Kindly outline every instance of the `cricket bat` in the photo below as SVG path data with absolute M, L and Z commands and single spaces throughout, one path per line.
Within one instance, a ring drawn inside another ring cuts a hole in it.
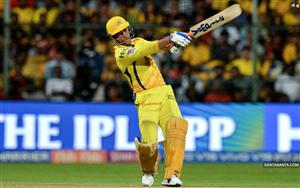
M 232 20 L 240 15 L 242 11 L 239 4 L 235 4 L 231 6 L 216 14 L 197 24 L 191 27 L 189 32 L 188 35 L 194 38 L 197 38 L 203 35 L 208 32 L 217 28 Z

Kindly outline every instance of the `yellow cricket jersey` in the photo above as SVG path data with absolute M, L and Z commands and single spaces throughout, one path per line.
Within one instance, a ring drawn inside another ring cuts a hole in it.
M 116 61 L 119 68 L 129 82 L 134 93 L 137 93 L 144 90 L 160 86 L 165 85 L 165 83 L 160 71 L 151 55 L 160 51 L 158 45 L 158 41 L 147 41 L 141 38 L 133 38 L 131 46 L 117 45 L 114 48 Z

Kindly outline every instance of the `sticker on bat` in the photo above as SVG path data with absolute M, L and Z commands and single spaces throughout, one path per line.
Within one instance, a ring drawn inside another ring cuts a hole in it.
M 220 17 L 211 22 L 210 24 L 208 23 L 201 24 L 197 29 L 193 30 L 191 30 L 193 34 L 194 35 L 195 35 L 199 32 L 204 32 L 208 30 L 210 28 L 215 24 L 219 22 L 224 21 L 224 16 L 220 16 Z

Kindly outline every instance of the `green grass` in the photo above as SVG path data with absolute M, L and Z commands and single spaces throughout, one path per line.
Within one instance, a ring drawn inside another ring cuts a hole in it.
M 0 183 L 24 183 L 33 184 L 37 183 L 44 184 L 69 184 L 82 185 L 86 184 L 93 185 L 117 186 L 127 186 L 138 187 L 140 184 L 140 179 L 141 175 L 137 164 L 51 164 L 0 164 Z M 300 168 L 263 168 L 261 164 L 223 164 L 219 163 L 207 164 L 201 164 L 187 163 L 184 165 L 182 179 L 186 187 L 285 187 L 289 188 L 296 187 L 300 187 Z M 156 177 L 155 185 L 159 187 L 163 177 L 163 165 L 161 165 L 160 171 Z

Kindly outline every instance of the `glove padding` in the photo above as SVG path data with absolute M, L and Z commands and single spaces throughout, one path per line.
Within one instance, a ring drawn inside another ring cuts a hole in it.
M 189 35 L 188 37 L 188 34 L 183 32 L 173 32 L 175 33 L 171 33 L 170 36 L 170 40 L 173 44 L 177 44 L 175 46 L 177 45 L 181 47 L 185 47 L 188 46 L 192 39 Z
M 170 52 L 174 54 L 179 52 L 180 51 L 182 47 L 171 46 L 173 47 L 170 48 Z

